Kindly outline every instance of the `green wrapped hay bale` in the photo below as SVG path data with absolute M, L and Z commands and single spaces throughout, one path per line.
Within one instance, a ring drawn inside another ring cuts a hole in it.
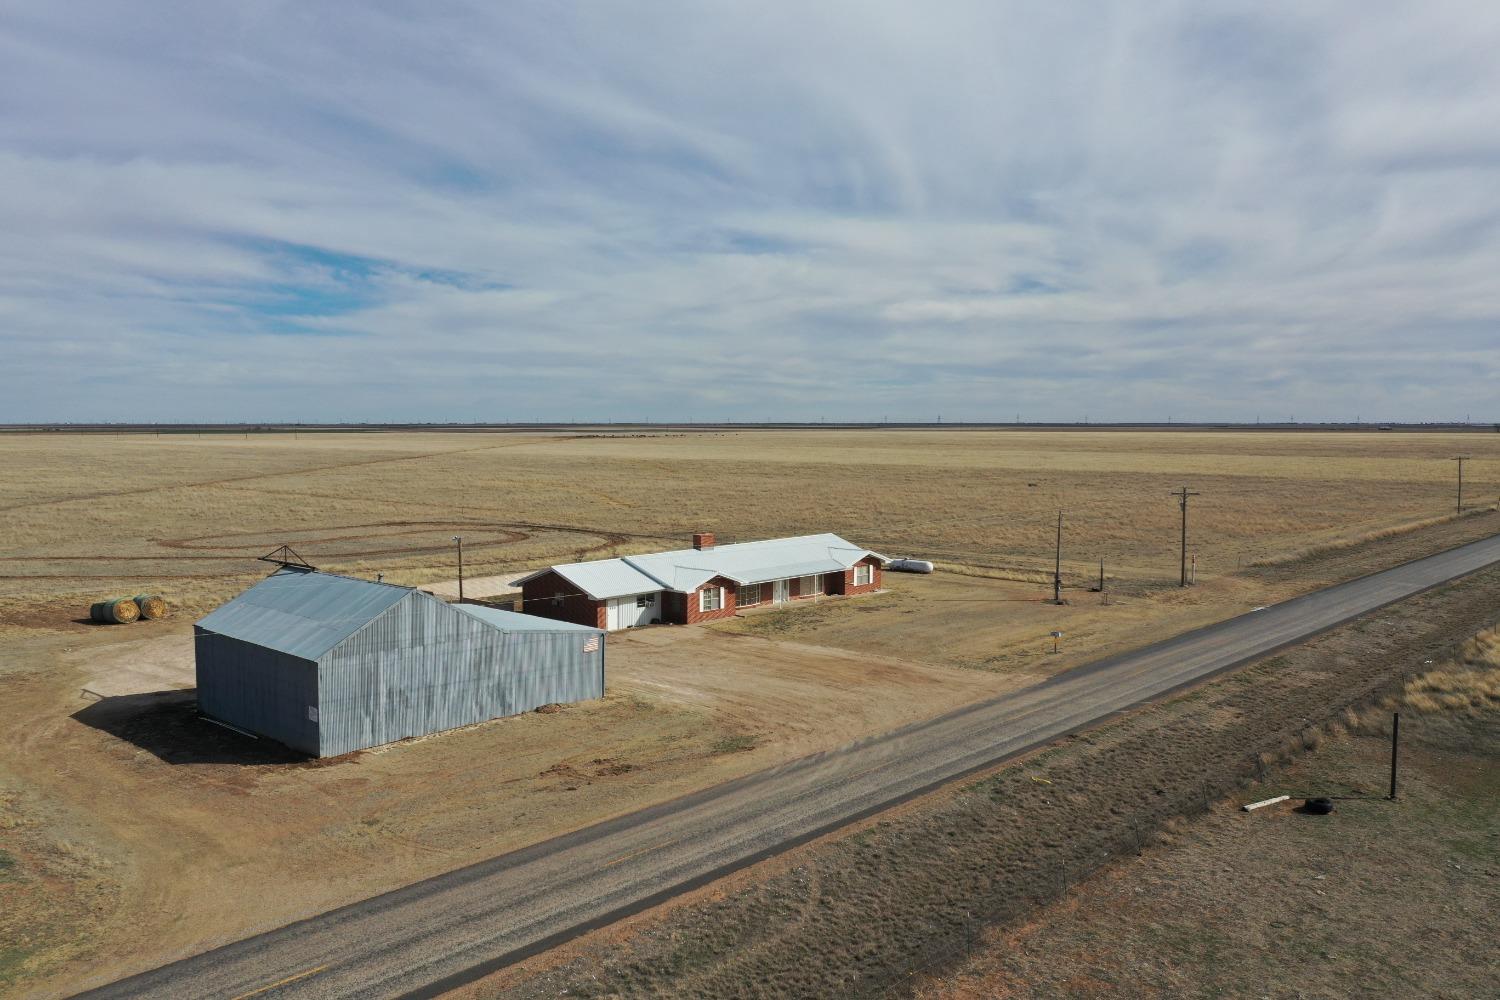
M 135 622 L 140 616 L 140 608 L 132 598 L 115 598 L 94 603 L 89 611 L 92 620 L 103 623 L 117 623 L 121 624 Z
M 138 594 L 132 599 L 138 607 L 141 620 L 155 620 L 165 617 L 167 613 L 167 606 L 165 601 L 160 595 L 150 594 Z

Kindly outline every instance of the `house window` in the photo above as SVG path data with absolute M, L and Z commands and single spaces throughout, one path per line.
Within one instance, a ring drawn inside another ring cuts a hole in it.
M 871 584 L 873 580 L 873 567 L 868 563 L 856 565 L 854 568 L 854 586 L 865 586 Z
M 551 600 L 554 607 L 561 607 L 564 603 L 565 596 L 563 592 L 556 592 Z
M 700 612 L 719 611 L 723 606 L 723 587 L 708 587 L 699 591 L 700 603 Z
M 636 601 L 637 608 L 643 608 L 653 607 L 656 603 L 656 594 L 642 594 L 637 596 Z
M 762 584 L 757 584 L 741 585 L 738 591 L 737 600 L 738 606 L 745 607 L 760 603 L 762 599 Z
M 803 597 L 807 597 L 821 592 L 821 577 L 817 576 L 806 576 L 798 578 L 798 588 L 799 596 Z

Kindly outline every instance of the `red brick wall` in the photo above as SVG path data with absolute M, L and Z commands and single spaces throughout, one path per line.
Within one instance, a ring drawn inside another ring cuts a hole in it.
M 696 591 L 686 595 L 685 622 L 691 624 L 733 616 L 736 610 L 735 596 L 736 588 L 734 582 L 722 577 L 717 577 L 705 584 Z M 724 588 L 723 602 L 721 610 L 701 613 L 699 592 L 704 589 L 719 586 Z
M 859 586 L 854 585 L 854 569 L 851 568 L 844 573 L 841 579 L 836 576 L 832 579 L 835 586 L 832 593 L 852 595 L 869 593 L 879 589 L 881 585 L 883 572 L 879 560 L 872 556 L 859 561 L 863 564 L 867 564 L 873 567 L 871 583 L 867 585 Z
M 556 574 L 549 572 L 522 585 L 522 612 L 529 614 L 601 628 L 606 628 L 607 614 L 605 602 L 597 602 L 577 592 L 576 587 Z M 660 614 L 663 622 L 689 624 L 729 617 L 737 611 L 737 588 L 733 581 L 718 577 L 703 586 L 722 586 L 725 590 L 723 607 L 717 612 L 700 612 L 698 591 L 686 595 L 662 592 Z M 868 557 L 863 562 L 873 566 L 872 583 L 856 588 L 852 568 L 841 575 L 834 573 L 823 575 L 821 589 L 811 594 L 800 594 L 799 579 L 795 578 L 789 582 L 789 598 L 801 599 L 819 594 L 863 594 L 878 590 L 883 579 L 878 558 Z M 762 606 L 771 603 L 772 583 L 765 583 L 762 588 Z M 559 591 L 565 595 L 560 606 L 554 604 L 553 597 Z
M 522 613 L 604 629 L 606 625 L 607 612 L 604 602 L 596 601 L 579 592 L 577 587 L 550 570 L 541 576 L 522 584 Z M 564 595 L 561 605 L 554 603 L 554 595 L 560 592 Z

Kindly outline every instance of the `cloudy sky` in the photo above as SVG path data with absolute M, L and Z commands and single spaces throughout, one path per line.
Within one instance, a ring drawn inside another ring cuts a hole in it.
M 1492 2 L 1350 3 L 743 2 L 241 3 L 0 0 L 0 420 L 1016 419 L 1500 419 L 1500 6 Z

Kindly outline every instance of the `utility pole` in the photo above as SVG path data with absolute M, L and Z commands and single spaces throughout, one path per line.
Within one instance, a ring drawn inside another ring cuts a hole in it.
M 458 573 L 458 602 L 462 604 L 464 600 L 463 579 L 462 546 L 462 537 L 456 535 L 451 538 L 457 544 Z
M 1455 456 L 1452 460 L 1456 462 L 1458 471 L 1457 480 L 1457 496 L 1456 513 L 1461 515 L 1462 511 L 1463 464 L 1467 460 L 1473 456 L 1465 455 L 1463 456 Z
M 1393 713 L 1392 727 L 1389 800 L 1395 801 L 1397 797 L 1397 773 L 1399 728 L 1400 712 Z
M 1186 588 L 1188 585 L 1186 542 L 1187 534 L 1187 518 L 1189 497 L 1201 495 L 1198 491 L 1189 491 L 1185 485 L 1180 490 L 1170 495 L 1180 497 L 1181 515 L 1181 560 L 1180 587 Z
M 1063 513 L 1060 509 L 1057 518 L 1054 575 L 1053 585 L 1054 589 L 1053 604 L 1062 604 L 1060 593 L 1061 589 L 1060 568 L 1061 536 Z

